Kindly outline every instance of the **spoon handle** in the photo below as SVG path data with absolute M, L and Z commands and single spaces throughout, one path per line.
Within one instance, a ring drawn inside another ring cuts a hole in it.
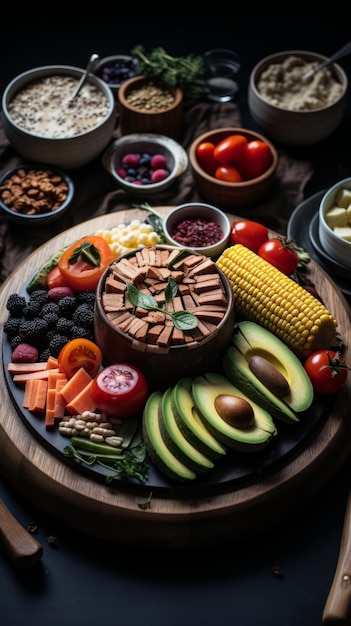
M 344 46 L 330 57 L 320 64 L 305 74 L 306 78 L 313 75 L 330 64 L 339 59 L 351 53 L 351 41 Z
M 43 550 L 41 544 L 16 520 L 4 504 L 0 499 L 0 542 L 1 546 L 8 556 L 16 568 L 24 568 L 29 567 L 36 563 L 41 558 Z
M 83 73 L 80 80 L 74 93 L 71 97 L 71 100 L 77 97 L 82 87 L 85 82 L 88 75 L 94 68 L 97 63 L 100 59 L 99 55 L 97 54 L 92 54 L 89 61 L 88 65 L 86 69 Z
M 350 624 L 351 612 L 351 493 L 350 493 L 347 504 L 337 566 L 331 588 L 325 606 L 322 620 L 324 624 Z

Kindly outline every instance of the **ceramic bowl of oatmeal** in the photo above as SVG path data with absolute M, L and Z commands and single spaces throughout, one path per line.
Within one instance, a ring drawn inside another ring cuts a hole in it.
M 223 211 L 215 206 L 199 202 L 187 203 L 177 206 L 166 215 L 163 221 L 163 229 L 167 240 L 170 245 L 177 246 L 203 255 L 207 257 L 217 257 L 224 249 L 227 245 L 229 240 L 231 229 L 231 224 L 229 219 Z
M 290 50 L 269 55 L 257 63 L 251 72 L 248 91 L 248 99 L 249 109 L 252 117 L 266 135 L 274 141 L 289 145 L 301 146 L 314 144 L 327 138 L 338 128 L 344 116 L 348 86 L 348 78 L 341 66 L 335 63 L 328 66 L 311 76 L 305 75 L 312 69 L 326 60 L 325 56 L 312 52 L 301 50 Z
M 60 65 L 52 65 L 34 68 L 15 77 L 5 89 L 2 98 L 2 120 L 4 131 L 12 147 L 27 161 L 48 164 L 65 169 L 74 169 L 85 165 L 98 156 L 106 147 L 112 137 L 116 122 L 116 105 L 114 97 L 108 85 L 91 73 L 77 96 L 73 96 L 84 70 L 76 67 Z

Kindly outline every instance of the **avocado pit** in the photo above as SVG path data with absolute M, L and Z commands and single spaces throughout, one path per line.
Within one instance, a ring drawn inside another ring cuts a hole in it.
M 290 389 L 288 381 L 274 365 L 265 358 L 258 355 L 254 355 L 249 360 L 249 368 L 258 379 L 274 394 L 279 397 L 284 397 L 289 393 Z
M 238 396 L 226 394 L 220 394 L 215 399 L 214 405 L 217 412 L 222 419 L 231 426 L 238 428 L 248 428 L 254 425 L 254 412 L 250 403 L 246 400 Z

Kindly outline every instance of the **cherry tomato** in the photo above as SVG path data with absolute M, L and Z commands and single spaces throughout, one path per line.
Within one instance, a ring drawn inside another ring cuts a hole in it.
M 100 369 L 102 361 L 102 353 L 99 347 L 93 342 L 85 338 L 75 338 L 68 342 L 61 350 L 58 356 L 58 364 L 60 371 L 64 372 L 68 378 L 71 378 L 76 371 L 82 367 L 84 368 L 91 377 L 94 377 Z
M 234 134 L 227 137 L 218 143 L 215 147 L 214 152 L 214 156 L 217 161 L 221 163 L 229 163 L 234 162 L 238 163 L 241 158 L 242 152 L 244 147 L 248 142 L 247 138 L 243 135 L 239 134 Z
M 293 274 L 297 267 L 299 262 L 299 257 L 293 246 L 289 241 L 282 238 L 272 238 L 262 243 L 258 250 L 257 254 L 273 265 L 282 272 L 288 275 Z
M 92 235 L 80 239 L 64 251 L 58 262 L 58 266 L 61 273 L 66 284 L 76 291 L 95 290 L 101 276 L 106 268 L 115 258 L 113 253 L 107 241 L 102 237 Z
M 93 380 L 91 388 L 91 394 L 94 402 L 98 409 L 102 411 L 108 415 L 120 418 L 125 418 L 135 414 L 143 408 L 148 396 L 148 383 L 143 373 L 137 368 L 129 364 L 121 363 L 106 366 L 102 371 L 101 370 Z
M 261 176 L 268 168 L 272 164 L 273 156 L 270 147 L 264 141 L 258 140 L 253 140 L 246 143 L 242 148 L 240 155 L 240 160 L 237 164 L 244 179 L 249 180 Z
M 266 241 L 267 241 L 269 232 L 267 228 L 261 224 L 250 220 L 243 220 L 241 221 L 233 222 L 231 229 L 230 242 L 232 245 L 241 244 L 253 251 L 257 253 L 260 246 Z
M 202 142 L 197 146 L 196 150 L 196 154 L 199 164 L 204 170 L 208 175 L 214 176 L 215 171 L 218 166 L 218 161 L 215 159 L 214 154 L 215 145 L 210 142 Z
M 344 385 L 346 381 L 348 373 L 348 368 L 343 357 L 340 352 L 326 349 L 322 349 L 311 354 L 304 362 L 304 367 L 311 381 L 313 388 L 317 393 L 326 394 L 332 394 L 338 392 Z
M 49 289 L 57 287 L 64 287 L 68 286 L 58 266 L 55 266 L 50 272 L 47 277 L 46 282 L 47 288 Z
M 238 170 L 234 165 L 227 164 L 223 164 L 216 168 L 215 174 L 215 178 L 227 182 L 240 182 L 243 180 L 242 176 Z

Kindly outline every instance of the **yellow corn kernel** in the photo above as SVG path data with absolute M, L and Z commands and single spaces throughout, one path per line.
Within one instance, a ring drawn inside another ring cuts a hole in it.
M 335 345 L 337 322 L 333 316 L 321 302 L 291 278 L 277 269 L 268 262 L 241 244 L 236 244 L 224 250 L 216 263 L 230 281 L 234 297 L 234 307 L 237 312 L 247 319 L 255 322 L 266 328 L 276 335 L 302 359 L 306 358 L 313 351 Z

